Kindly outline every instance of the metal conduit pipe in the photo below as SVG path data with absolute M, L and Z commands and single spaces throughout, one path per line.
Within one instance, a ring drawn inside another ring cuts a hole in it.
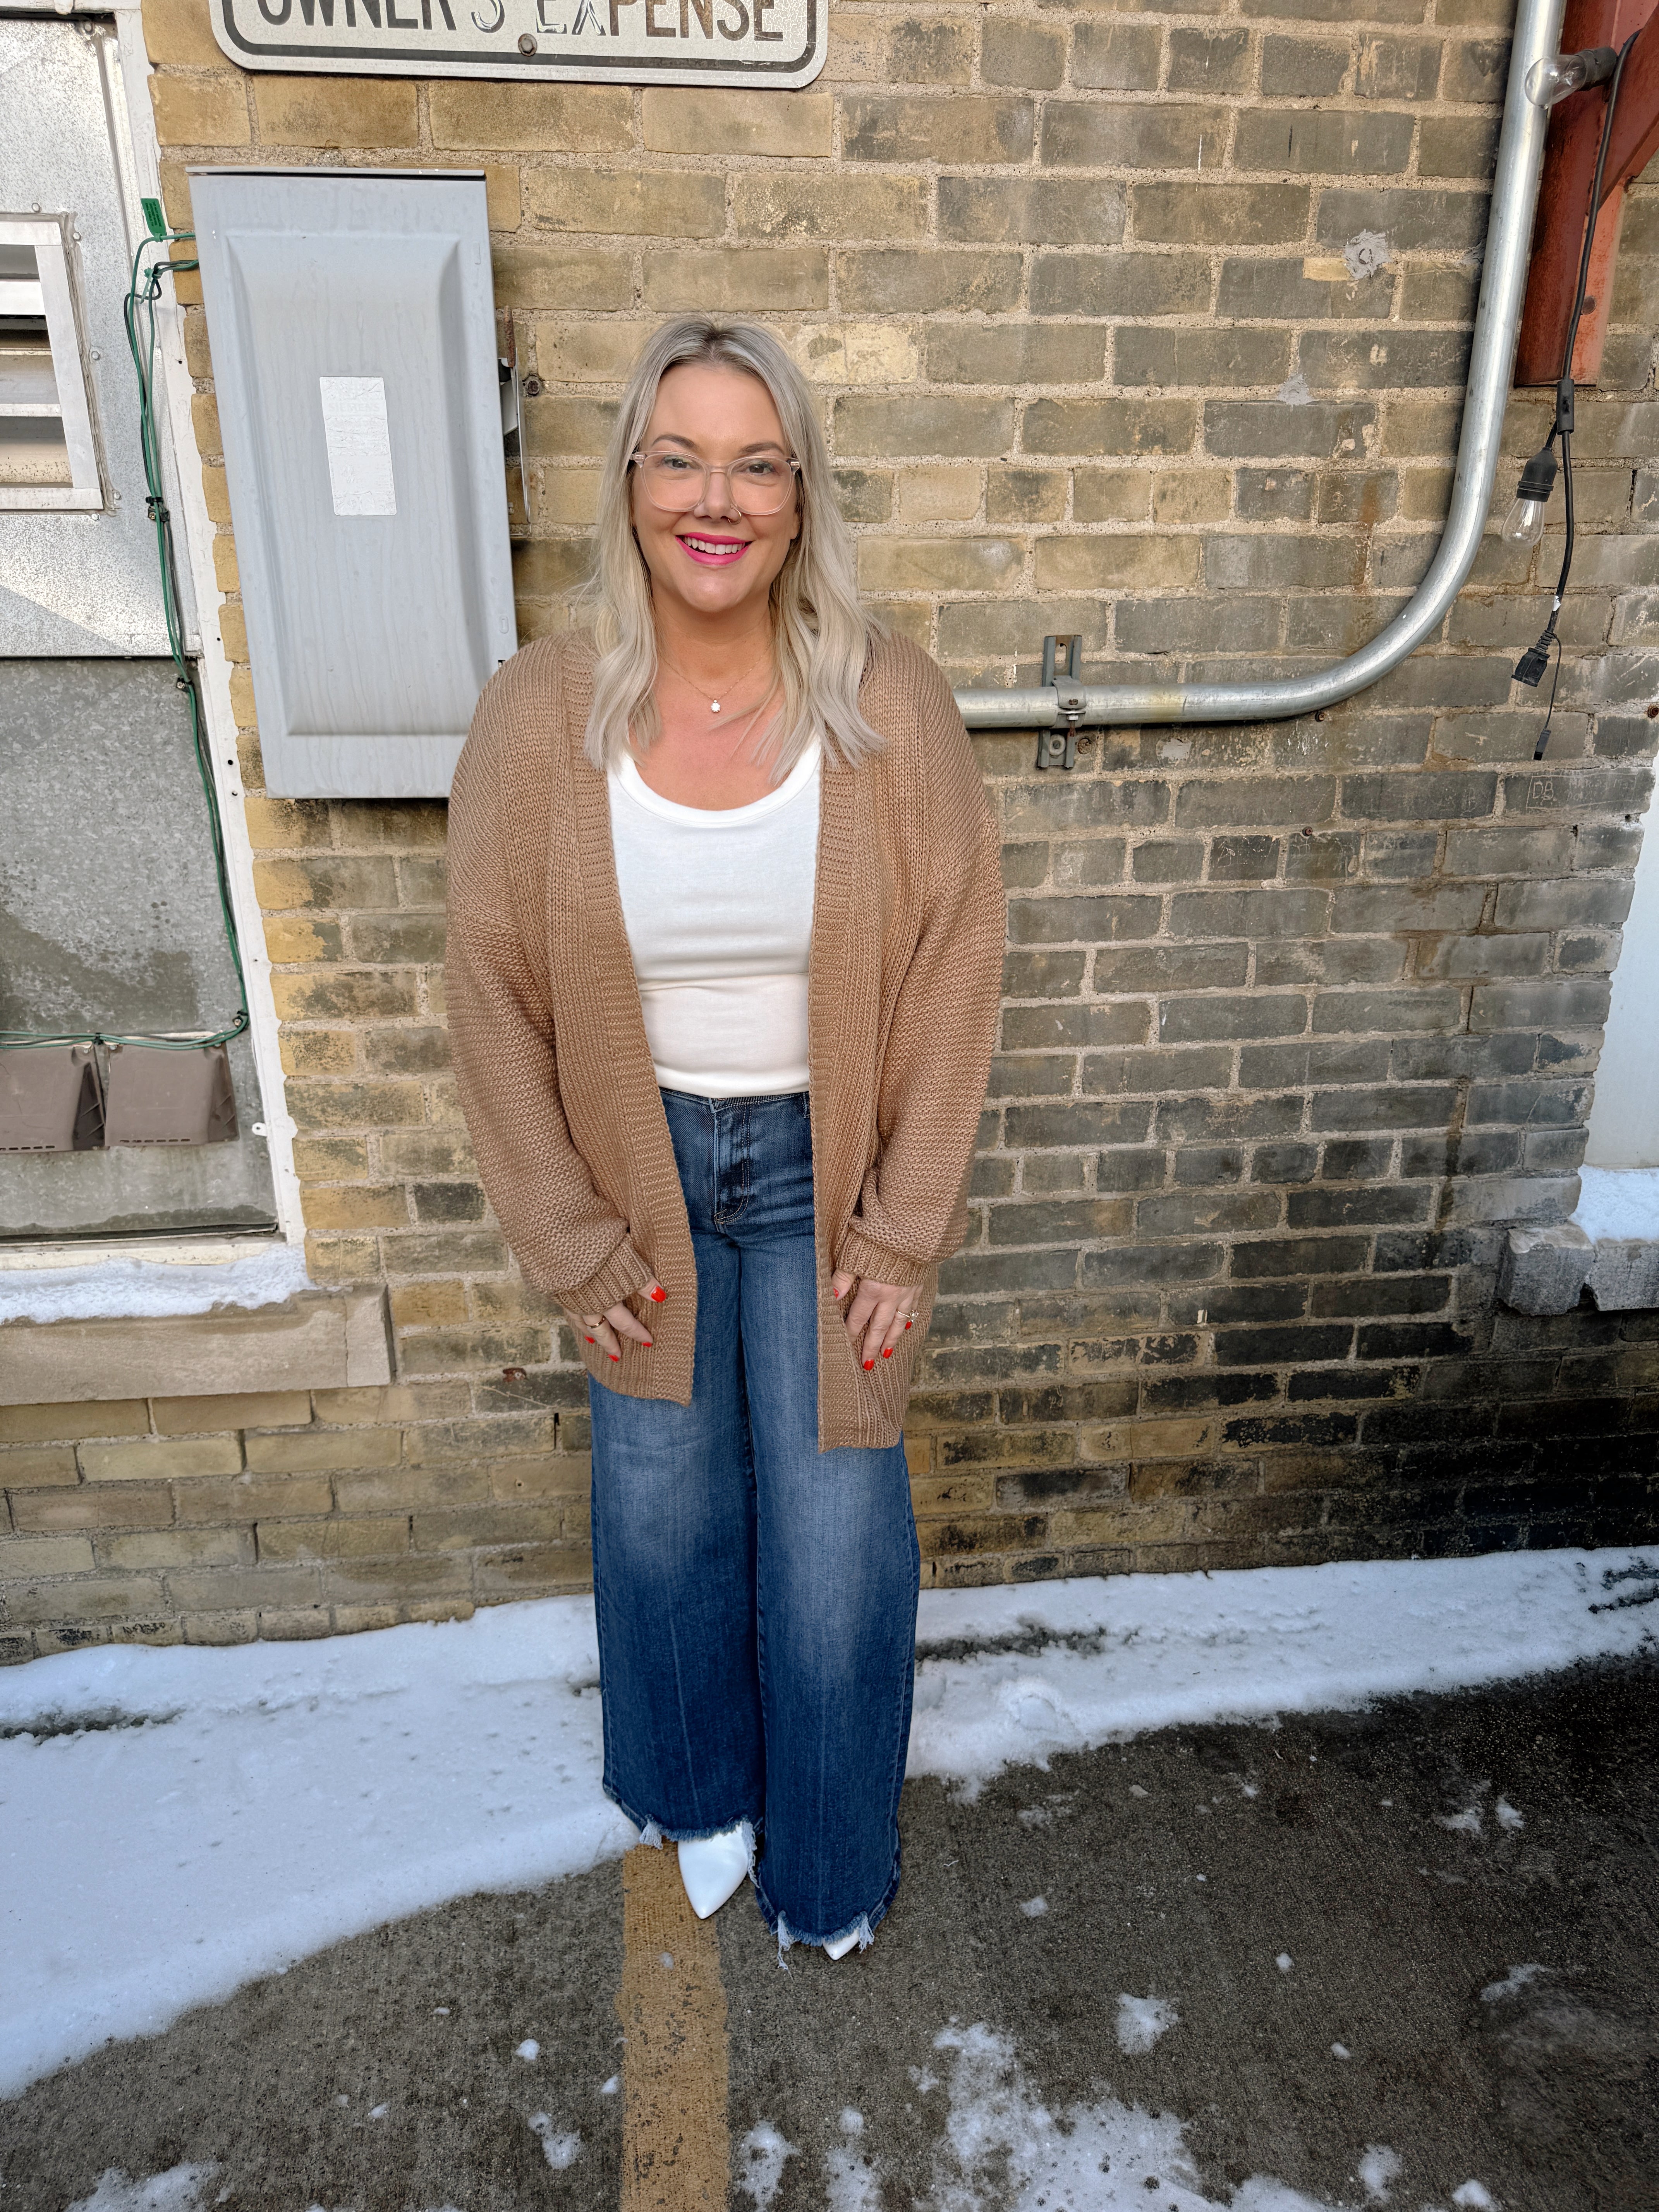
M 1436 629 L 1468 577 L 1483 537 L 1497 465 L 1522 300 L 1548 114 L 1524 90 L 1528 70 L 1557 52 L 1565 0 L 1519 0 L 1450 508 L 1437 554 L 1409 602 L 1367 646 L 1322 672 L 1275 680 L 1231 684 L 1045 686 L 959 690 L 954 695 L 969 728 L 984 730 L 1273 720 L 1310 714 L 1352 696 L 1393 670 Z

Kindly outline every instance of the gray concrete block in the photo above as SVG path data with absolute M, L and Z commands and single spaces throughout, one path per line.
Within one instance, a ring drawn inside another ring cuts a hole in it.
M 1598 1249 L 1582 1229 L 1569 1222 L 1542 1230 L 1510 1230 L 1500 1265 L 1497 1292 L 1503 1302 L 1520 1311 L 1538 1316 L 1569 1312 L 1577 1305 Z

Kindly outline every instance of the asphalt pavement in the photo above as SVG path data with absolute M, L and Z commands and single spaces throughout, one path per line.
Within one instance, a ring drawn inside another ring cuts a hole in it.
M 0 2212 L 523 2212 L 523 2208 L 662 2212 L 719 2202 L 785 2212 L 1292 2212 L 1268 2183 L 1321 2205 L 1463 2212 L 1653 2212 L 1659 2204 L 1659 1657 L 1468 1693 L 1394 1700 L 1360 1714 L 1170 1730 L 1005 1774 L 969 1802 L 932 1781 L 906 1787 L 903 1887 L 872 1948 L 837 1964 L 794 1950 L 785 1971 L 746 1890 L 704 1928 L 682 1910 L 670 1853 L 642 1852 L 530 1894 L 474 1896 L 341 1944 L 147 2039 L 112 2045 L 0 2106 Z

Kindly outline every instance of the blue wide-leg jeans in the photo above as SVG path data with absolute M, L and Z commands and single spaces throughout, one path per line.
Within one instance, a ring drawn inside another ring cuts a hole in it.
M 594 1575 L 604 1715 L 605 1789 L 632 1821 L 684 1842 L 750 1822 L 763 1840 L 754 1883 L 765 1920 L 787 1941 L 830 1942 L 884 1917 L 900 1880 L 896 1814 L 910 1724 L 919 1559 L 903 1448 L 817 1449 L 817 1325 L 811 1131 L 807 1094 L 719 1101 L 665 1091 L 663 1097 L 689 1213 L 697 1272 L 698 1306 L 692 1401 L 687 1407 L 591 1388 Z

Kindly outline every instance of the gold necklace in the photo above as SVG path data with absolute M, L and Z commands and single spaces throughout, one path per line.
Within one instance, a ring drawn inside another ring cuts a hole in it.
M 720 700 L 705 690 L 659 651 L 659 658 L 667 669 L 708 703 L 712 714 L 718 714 L 722 711 Z M 739 689 L 770 651 L 769 644 L 743 672 L 735 688 Z M 770 697 L 776 681 L 775 675 L 773 684 L 763 696 L 750 712 L 757 714 Z

